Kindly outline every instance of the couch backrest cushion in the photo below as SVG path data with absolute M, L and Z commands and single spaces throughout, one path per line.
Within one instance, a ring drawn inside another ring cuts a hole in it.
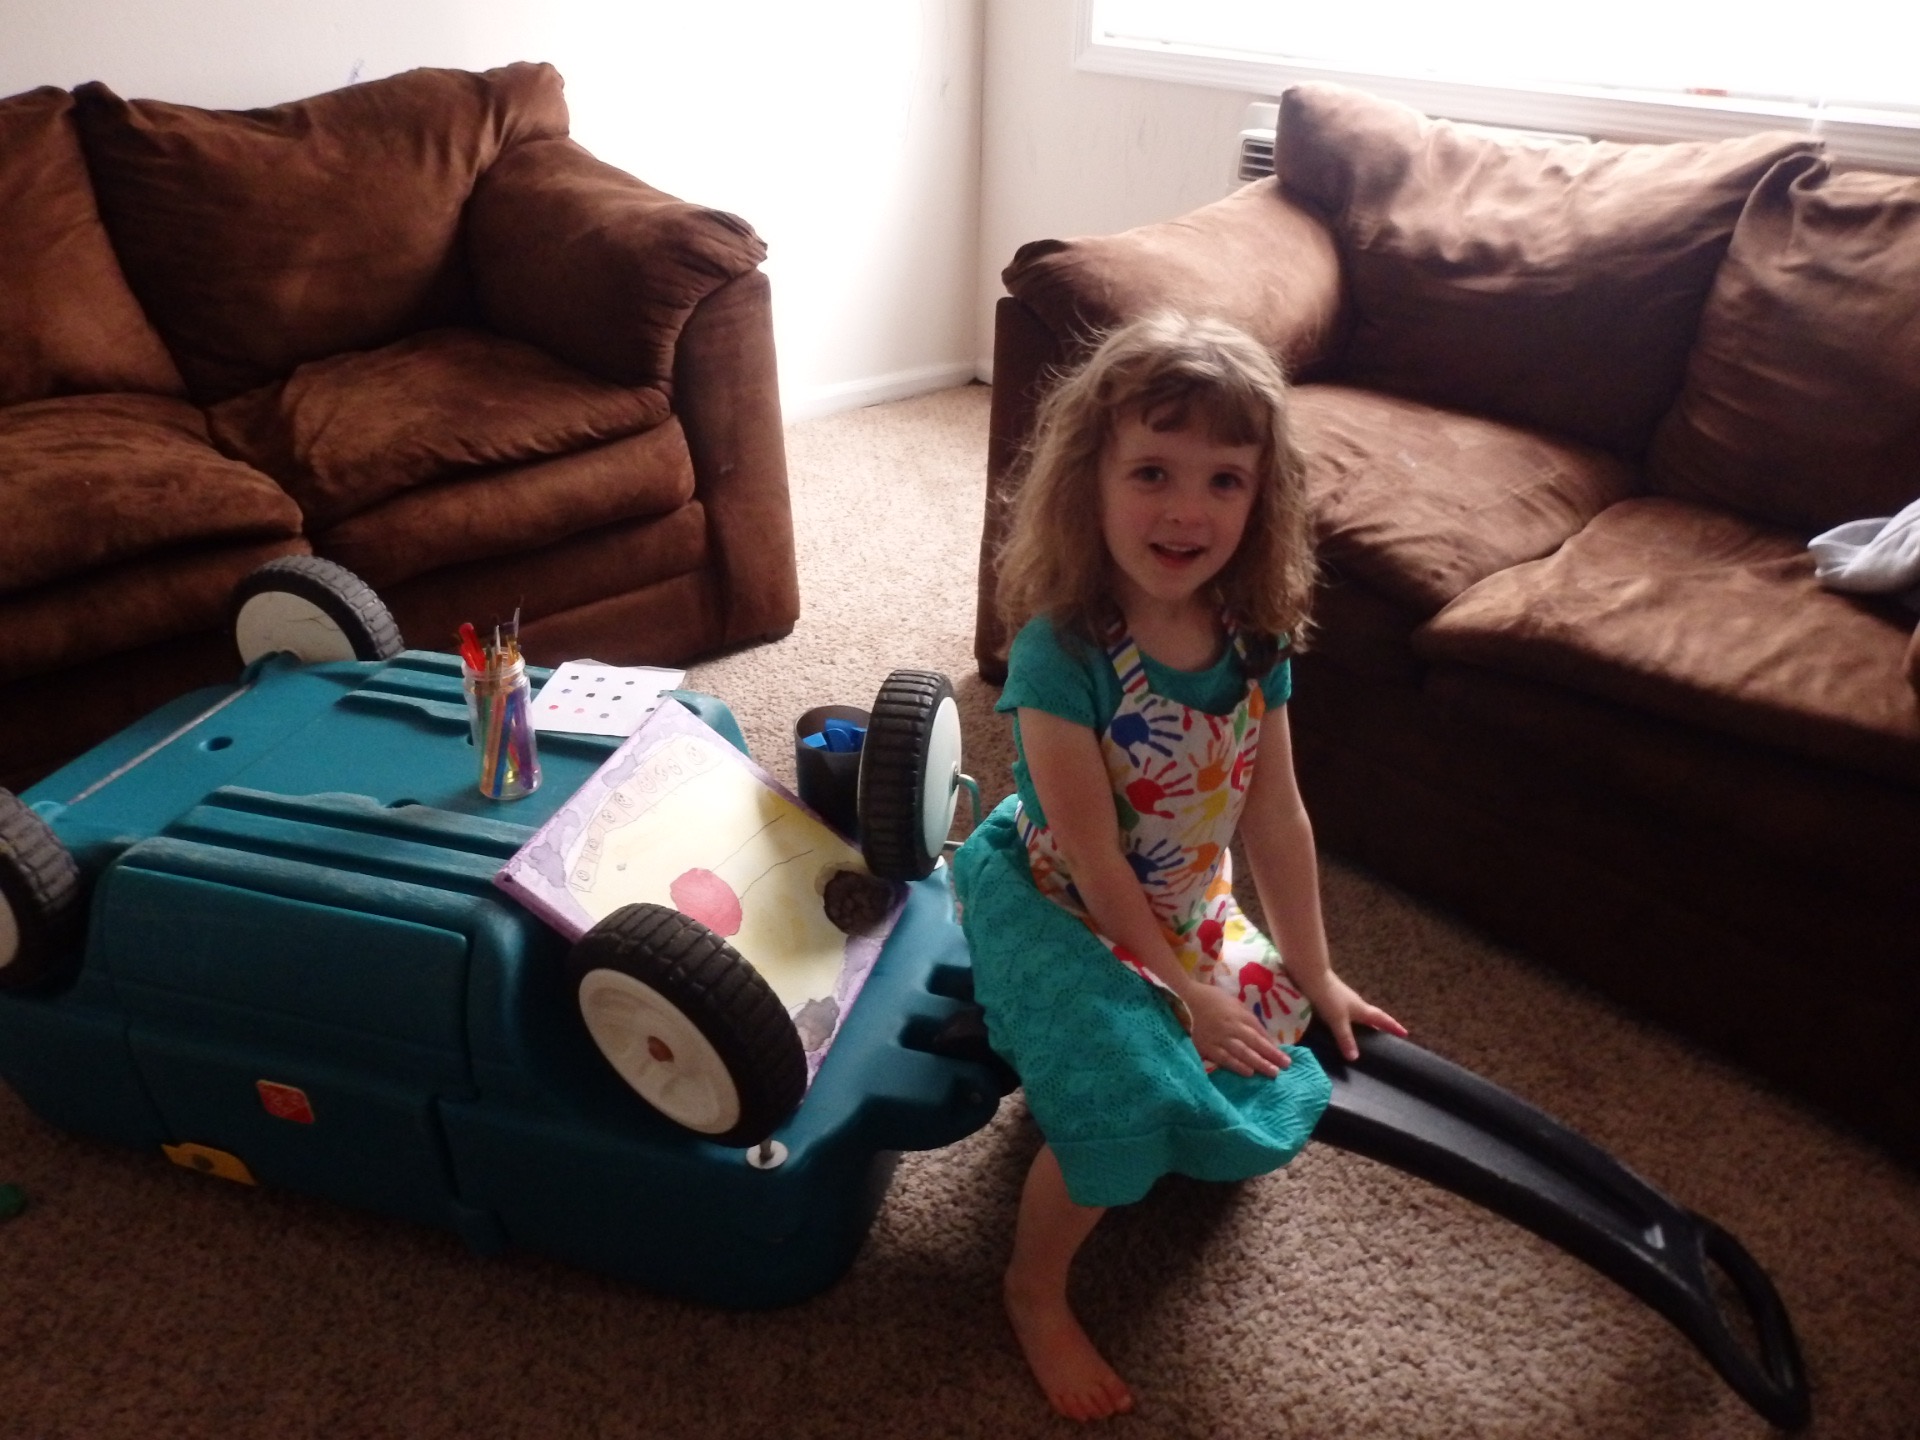
M 412 331 L 459 318 L 471 308 L 457 236 L 464 204 L 476 180 L 504 148 L 521 140 L 565 134 L 568 122 L 560 75 L 549 65 L 517 64 L 479 74 L 439 68 L 416 70 L 266 109 L 223 112 L 152 100 L 125 101 L 96 81 L 75 90 L 76 114 L 104 220 L 131 285 L 176 358 L 194 397 L 207 404 L 287 374 L 297 365 L 343 351 L 377 347 Z
M 1747 194 L 1781 156 L 1815 148 L 1800 136 L 1765 134 L 1719 142 L 1660 145 L 1537 141 L 1479 127 L 1431 119 L 1408 107 L 1332 84 L 1305 84 L 1283 95 L 1276 164 L 1288 193 L 1324 217 L 1341 245 L 1353 321 L 1340 378 L 1435 403 L 1545 428 L 1631 456 L 1641 453 L 1678 390 L 1699 314 Z
M 1742 215 L 1704 311 L 1678 403 L 1662 423 L 1649 456 L 1649 481 L 1656 490 L 1722 505 L 1809 534 L 1852 520 L 1890 516 L 1920 497 L 1920 178 L 1861 172 L 1835 173 L 1821 160 L 1784 162 L 1760 183 Z
M 0 407 L 68 393 L 141 392 L 182 395 L 182 378 L 131 292 L 104 229 L 72 119 L 72 98 L 59 88 L 45 87 L 0 100 Z

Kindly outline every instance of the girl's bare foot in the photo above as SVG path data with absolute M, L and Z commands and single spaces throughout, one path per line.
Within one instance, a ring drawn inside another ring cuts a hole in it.
M 1004 1287 L 1005 1303 L 1012 1324 L 1034 1376 L 1055 1409 L 1066 1417 L 1081 1421 L 1102 1419 L 1133 1410 L 1133 1400 L 1127 1386 L 1099 1354 L 1063 1298 L 1056 1294 L 1037 1294 L 1021 1286 L 1010 1272 Z

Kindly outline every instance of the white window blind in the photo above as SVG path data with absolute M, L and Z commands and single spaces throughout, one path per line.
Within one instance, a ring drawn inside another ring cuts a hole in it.
M 1844 158 L 1920 171 L 1920 5 L 1911 0 L 1824 0 L 1817 5 L 1769 0 L 1614 0 L 1603 7 L 1550 0 L 1314 0 L 1082 0 L 1082 67 L 1275 93 L 1300 79 L 1323 78 L 1358 84 L 1452 118 L 1630 138 L 1701 138 L 1774 126 L 1818 131 Z

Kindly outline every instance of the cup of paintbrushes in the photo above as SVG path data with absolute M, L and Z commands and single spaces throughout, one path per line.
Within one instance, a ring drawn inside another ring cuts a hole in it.
M 489 649 L 479 667 L 462 663 L 473 744 L 478 756 L 478 789 L 484 797 L 495 800 L 512 800 L 533 793 L 541 782 L 531 705 L 531 691 L 523 658 L 507 652 Z

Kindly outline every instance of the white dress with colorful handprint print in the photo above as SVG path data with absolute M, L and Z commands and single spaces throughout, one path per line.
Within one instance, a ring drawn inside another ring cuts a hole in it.
M 1240 1179 L 1284 1164 L 1304 1144 L 1327 1101 L 1328 1081 L 1309 1052 L 1290 1047 L 1293 1064 L 1274 1080 L 1209 1070 L 1187 1037 L 1185 1008 L 1151 972 L 1093 927 L 1043 823 L 1022 763 L 1015 764 L 1020 793 L 1003 802 L 954 858 L 955 884 L 991 1040 L 1021 1075 L 1030 1108 L 1061 1162 L 1070 1193 L 1081 1204 L 1129 1203 L 1170 1170 L 1208 1179 Z M 1036 707 L 1092 726 L 1099 736 L 1127 856 L 1172 947 L 1190 974 L 1235 993 L 1281 1045 L 1295 1048 L 1311 1014 L 1268 939 L 1245 919 L 1233 898 L 1228 848 L 1251 780 L 1270 688 L 1284 701 L 1289 676 L 1246 679 L 1237 640 L 1210 672 L 1174 672 L 1148 661 L 1124 633 L 1080 660 L 1050 631 L 1031 635 L 1037 620 L 1015 642 L 1003 708 Z M 1061 666 L 1111 667 L 1072 678 L 1087 683 L 1060 686 Z M 1090 689 L 1100 698 L 1092 716 L 1078 698 Z

